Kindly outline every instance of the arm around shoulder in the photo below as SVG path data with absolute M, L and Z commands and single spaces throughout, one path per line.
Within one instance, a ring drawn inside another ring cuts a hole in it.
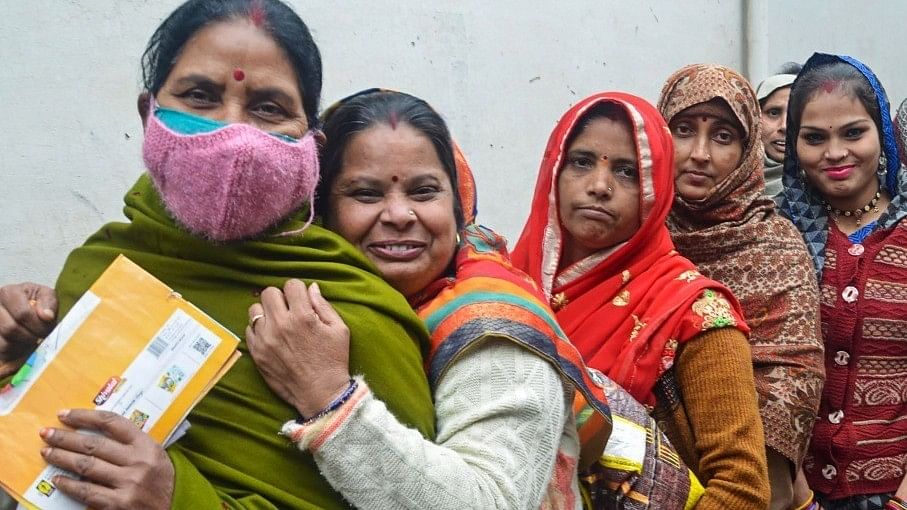
M 461 355 L 448 369 L 435 390 L 438 435 L 434 444 L 423 438 L 419 433 L 400 424 L 381 402 L 369 393 L 322 420 L 315 437 L 303 440 L 301 445 L 311 450 L 324 476 L 353 506 L 373 508 L 451 508 L 538 508 L 551 479 L 567 418 L 567 405 L 563 383 L 555 369 L 537 356 L 505 339 L 487 339 Z

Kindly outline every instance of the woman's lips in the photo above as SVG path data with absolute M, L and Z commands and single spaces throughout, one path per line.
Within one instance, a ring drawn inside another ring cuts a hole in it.
M 603 208 L 586 206 L 577 207 L 580 215 L 588 219 L 599 221 L 609 221 L 613 220 L 615 216 L 609 211 Z
M 682 176 L 686 182 L 695 186 L 706 186 L 710 184 L 711 177 L 703 173 L 691 171 L 683 171 Z
M 846 165 L 844 166 L 829 167 L 822 170 L 826 176 L 833 180 L 844 180 L 848 178 L 853 172 L 855 165 Z
M 398 242 L 389 242 L 373 243 L 368 246 L 367 250 L 382 259 L 393 261 L 409 261 L 414 259 L 421 255 L 426 248 L 424 243 L 409 241 L 400 241 Z

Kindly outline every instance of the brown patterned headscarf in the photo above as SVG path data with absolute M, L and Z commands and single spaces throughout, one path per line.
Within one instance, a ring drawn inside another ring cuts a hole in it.
M 690 202 L 676 195 L 668 225 L 677 250 L 697 265 L 702 274 L 726 284 L 742 304 L 746 320 L 752 329 L 750 338 L 756 382 L 767 445 L 798 466 L 806 449 L 819 404 L 824 376 L 823 352 L 818 313 L 818 290 L 812 263 L 801 236 L 791 223 L 777 214 L 772 201 L 762 196 L 764 187 L 762 145 L 759 129 L 759 106 L 750 84 L 737 72 L 719 65 L 696 64 L 682 68 L 669 78 L 661 93 L 659 109 L 669 124 L 675 115 L 692 106 L 719 98 L 729 106 L 745 131 L 742 162 L 702 200 Z

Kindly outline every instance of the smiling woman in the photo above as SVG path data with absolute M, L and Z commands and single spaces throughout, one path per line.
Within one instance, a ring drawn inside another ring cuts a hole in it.
M 318 205 L 325 223 L 364 253 L 393 287 L 405 295 L 427 325 L 432 339 L 424 363 L 433 392 L 439 434 L 432 442 L 400 421 L 371 390 L 372 378 L 351 377 L 349 334 L 344 323 L 315 286 L 289 285 L 283 290 L 267 288 L 248 314 L 261 320 L 247 330 L 247 339 L 259 370 L 276 393 L 295 405 L 303 416 L 284 425 L 283 432 L 302 450 L 313 455 L 320 471 L 354 507 L 376 509 L 417 508 L 455 509 L 464 508 L 581 508 L 576 466 L 598 459 L 611 428 L 602 388 L 593 382 L 578 354 L 556 323 L 537 288 L 510 264 L 502 238 L 475 223 L 474 181 L 441 116 L 422 99 L 398 92 L 369 89 L 341 101 L 324 114 L 325 143 Z M 579 392 L 590 405 L 590 434 L 578 434 L 573 410 L 574 392 Z M 329 389 L 319 397 L 312 388 Z M 373 341 L 383 342 L 377 331 Z
M 860 507 L 879 508 L 890 498 L 907 499 L 907 482 L 903 468 L 907 452 L 907 396 L 907 348 L 902 340 L 907 334 L 907 307 L 900 293 L 907 278 L 907 266 L 897 254 L 907 252 L 907 177 L 901 165 L 887 99 L 879 80 L 866 65 L 850 57 L 814 53 L 791 87 L 782 207 L 806 239 L 821 285 L 821 310 L 827 374 L 817 421 L 804 465 L 805 476 L 826 510 Z
M 454 215 L 455 192 L 434 147 L 427 136 L 409 124 L 407 119 L 401 119 L 395 128 L 381 123 L 350 137 L 343 159 L 343 169 L 335 179 L 325 200 L 330 204 L 325 216 L 327 226 L 351 242 L 373 261 L 387 281 L 409 297 L 423 289 L 443 271 L 452 259 L 456 245 L 457 221 Z

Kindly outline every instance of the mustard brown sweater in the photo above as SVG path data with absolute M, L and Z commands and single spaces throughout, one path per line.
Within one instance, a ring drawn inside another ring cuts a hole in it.
M 745 335 L 733 328 L 721 328 L 704 332 L 684 344 L 676 355 L 674 366 L 657 382 L 655 417 L 683 460 L 704 484 L 705 492 L 696 510 L 766 510 L 770 497 L 763 428 L 759 413 L 749 345 Z

